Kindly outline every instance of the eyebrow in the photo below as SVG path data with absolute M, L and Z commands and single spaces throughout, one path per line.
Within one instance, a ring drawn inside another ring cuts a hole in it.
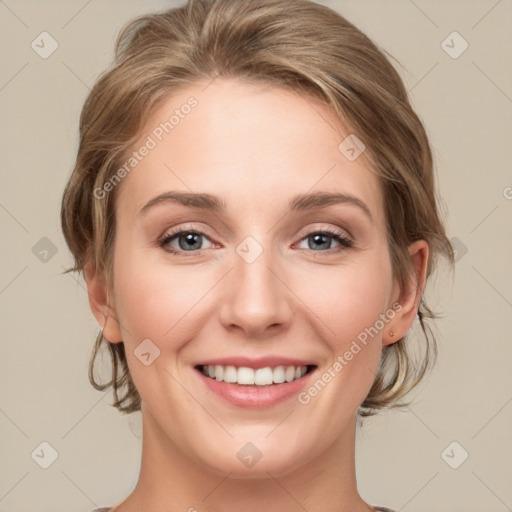
M 213 195 L 205 193 L 191 193 L 185 192 L 169 191 L 156 196 L 146 203 L 140 211 L 140 214 L 144 214 L 156 205 L 164 203 L 176 203 L 188 207 L 210 211 L 216 213 L 223 213 L 228 209 L 224 200 Z M 369 207 L 359 198 L 350 194 L 341 193 L 315 192 L 314 193 L 298 194 L 292 197 L 288 206 L 290 211 L 300 211 L 316 209 L 338 204 L 350 204 L 356 206 L 366 214 L 369 219 L 373 222 L 373 218 Z

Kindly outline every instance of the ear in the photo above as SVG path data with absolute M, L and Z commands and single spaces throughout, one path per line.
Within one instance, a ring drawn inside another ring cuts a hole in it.
M 88 262 L 84 267 L 84 275 L 87 287 L 89 303 L 91 310 L 103 333 L 104 338 L 113 343 L 117 343 L 122 341 L 122 337 L 114 305 L 110 303 L 110 299 L 107 285 L 103 276 L 97 270 L 93 262 Z
M 394 300 L 389 306 L 391 310 L 392 304 L 398 304 L 393 308 L 396 313 L 392 320 L 388 324 L 382 342 L 384 346 L 389 345 L 399 340 L 405 336 L 411 327 L 417 313 L 419 305 L 426 283 L 426 276 L 429 252 L 429 248 L 426 240 L 419 240 L 409 246 L 409 254 L 411 258 L 412 267 L 408 282 L 404 288 L 394 293 Z

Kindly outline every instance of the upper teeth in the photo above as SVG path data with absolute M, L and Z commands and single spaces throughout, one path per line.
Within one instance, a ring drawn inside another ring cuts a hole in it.
M 273 368 L 267 367 L 256 369 L 245 367 L 241 367 L 217 365 L 204 365 L 202 371 L 205 376 L 221 381 L 246 385 L 256 385 L 261 386 L 270 385 L 273 383 L 278 383 L 291 382 L 302 377 L 307 373 L 307 366 L 277 366 Z

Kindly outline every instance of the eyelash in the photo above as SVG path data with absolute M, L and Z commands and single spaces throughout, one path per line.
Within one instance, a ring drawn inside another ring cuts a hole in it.
M 166 233 L 163 238 L 158 241 L 158 245 L 166 251 L 172 254 L 182 257 L 187 257 L 186 253 L 188 252 L 192 255 L 202 250 L 193 251 L 175 250 L 169 246 L 170 242 L 174 239 L 183 234 L 194 234 L 210 239 L 204 232 L 190 228 L 182 228 L 177 230 Z M 316 231 L 312 231 L 301 239 L 300 241 L 304 240 L 313 235 L 324 235 L 335 240 L 340 244 L 339 251 L 352 248 L 354 244 L 352 240 L 345 236 L 343 232 L 330 229 L 324 229 Z M 319 251 L 309 250 L 314 253 L 331 253 L 331 249 L 329 249 L 324 251 L 320 250 Z

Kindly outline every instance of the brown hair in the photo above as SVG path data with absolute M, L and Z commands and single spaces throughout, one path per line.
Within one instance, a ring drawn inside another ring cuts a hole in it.
M 384 55 L 367 36 L 335 11 L 307 0 L 189 0 L 185 6 L 133 19 L 123 28 L 117 40 L 114 65 L 100 77 L 85 101 L 80 118 L 80 142 L 75 166 L 63 195 L 61 218 L 63 232 L 76 264 L 66 271 L 83 272 L 85 263 L 91 261 L 112 287 L 112 251 L 116 231 L 114 193 L 99 199 L 94 191 L 103 188 L 121 166 L 125 154 L 159 100 L 180 88 L 202 81 L 210 81 L 220 76 L 270 84 L 313 95 L 332 108 L 344 123 L 365 145 L 380 179 L 384 197 L 390 254 L 395 279 L 403 287 L 412 267 L 407 246 L 419 239 L 427 240 L 430 252 L 426 277 L 432 275 L 439 254 L 444 254 L 453 267 L 453 251 L 440 218 L 435 192 L 432 153 L 425 129 L 410 104 L 400 76 Z M 422 297 L 417 313 L 425 344 L 423 357 L 415 359 L 410 334 L 383 349 L 377 376 L 359 411 L 361 417 L 373 415 L 381 408 L 406 405 L 397 401 L 418 384 L 437 356 L 436 340 L 426 320 L 436 317 Z M 140 409 L 141 398 L 130 376 L 123 343 L 109 343 L 99 332 L 89 365 L 89 379 L 96 389 L 103 390 L 113 386 L 114 406 L 125 413 Z M 104 385 L 96 382 L 93 371 L 95 359 L 105 340 L 112 360 L 112 379 Z

